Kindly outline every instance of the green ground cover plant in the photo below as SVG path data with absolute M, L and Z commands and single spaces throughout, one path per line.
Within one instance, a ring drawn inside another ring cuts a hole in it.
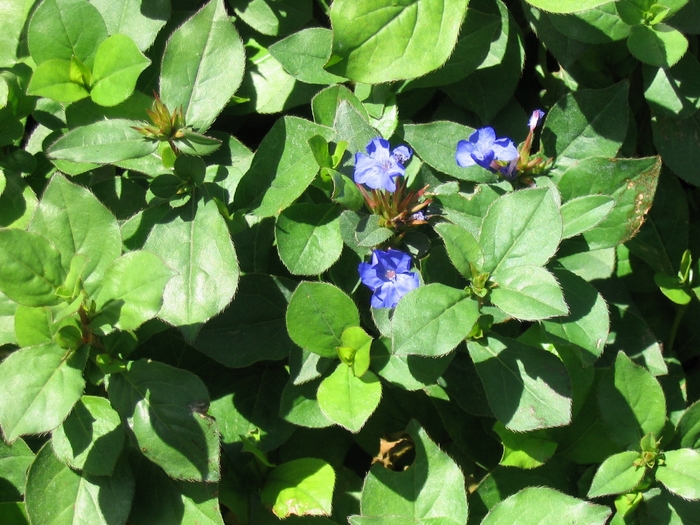
M 269 525 L 506 525 L 670 525 L 700 523 L 700 145 L 699 0 L 3 0 L 0 14 L 0 523 L 15 525 Z

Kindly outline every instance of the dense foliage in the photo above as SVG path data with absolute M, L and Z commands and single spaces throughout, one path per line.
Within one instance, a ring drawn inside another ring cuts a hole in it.
M 623 524 L 658 525 L 696 523 L 700 514 L 700 242 L 700 62 L 700 0 L 25 0 L 3 0 L 0 9 L 0 495 L 1 524 L 207 525 L 328 524 L 372 525 Z

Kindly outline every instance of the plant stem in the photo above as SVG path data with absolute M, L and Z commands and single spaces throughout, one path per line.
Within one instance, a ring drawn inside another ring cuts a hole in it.
M 688 306 L 688 304 L 678 306 L 680 307 L 676 309 L 676 315 L 670 333 L 667 347 L 664 352 L 667 356 L 671 355 L 671 354 L 679 326 L 686 311 Z

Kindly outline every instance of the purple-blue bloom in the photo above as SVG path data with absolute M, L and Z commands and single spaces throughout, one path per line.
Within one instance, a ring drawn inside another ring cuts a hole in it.
M 371 263 L 360 262 L 358 269 L 362 282 L 372 290 L 371 306 L 375 308 L 393 308 L 402 296 L 420 285 L 417 272 L 410 272 L 411 259 L 409 255 L 398 250 L 390 249 L 387 251 L 373 250 Z
M 405 171 L 403 164 L 410 159 L 412 152 L 407 146 L 399 146 L 391 152 L 388 140 L 378 137 L 371 140 L 366 148 L 367 154 L 358 151 L 355 156 L 355 164 L 354 179 L 356 183 L 363 184 L 372 189 L 382 189 L 392 192 L 396 190 L 395 177 L 404 175 Z
M 476 130 L 467 140 L 462 140 L 458 142 L 455 158 L 458 165 L 462 167 L 467 167 L 476 164 L 487 169 L 492 169 L 493 160 L 509 162 L 517 158 L 519 154 L 512 140 L 508 138 L 503 138 L 497 139 L 494 129 L 490 127 L 485 127 Z
M 528 122 L 528 125 L 531 132 L 535 129 L 539 122 L 544 116 L 545 112 L 539 109 L 536 109 L 532 114 Z

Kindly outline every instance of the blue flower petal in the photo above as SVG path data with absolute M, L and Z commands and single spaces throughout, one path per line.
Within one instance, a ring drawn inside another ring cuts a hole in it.
M 506 138 L 502 138 L 495 141 L 493 147 L 494 157 L 498 160 L 510 162 L 512 160 L 518 157 L 519 154 L 515 145 L 510 139 Z
M 544 117 L 545 113 L 545 112 L 539 109 L 536 109 L 532 114 L 528 122 L 528 124 L 530 131 L 534 131 L 540 120 Z
M 383 285 L 385 281 L 379 277 L 375 268 L 373 268 L 371 264 L 363 262 L 359 264 L 358 270 L 360 275 L 361 281 L 373 291 L 377 289 Z
M 457 164 L 462 167 L 466 167 L 473 166 L 475 162 L 471 155 L 474 150 L 474 145 L 470 142 L 466 140 L 460 140 L 458 143 L 456 152 L 455 157 Z

